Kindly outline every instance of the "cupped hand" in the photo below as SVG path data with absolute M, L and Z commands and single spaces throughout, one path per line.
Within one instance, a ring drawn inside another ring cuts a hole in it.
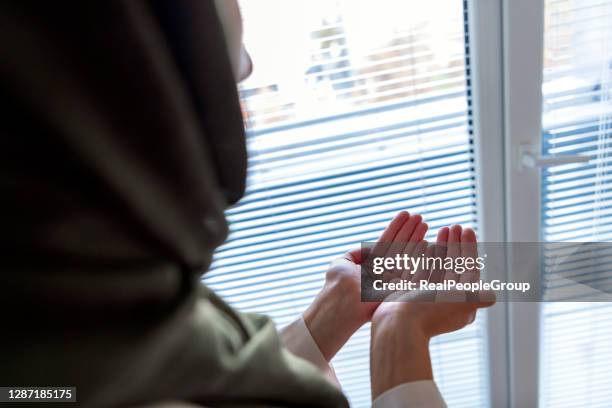
M 394 386 L 407 382 L 432 379 L 432 371 L 429 353 L 429 342 L 432 337 L 460 329 L 473 322 L 477 309 L 494 305 L 494 294 L 490 292 L 468 293 L 456 290 L 448 291 L 416 290 L 393 295 L 393 299 L 384 301 L 376 310 L 372 318 L 371 359 L 372 392 L 373 398 Z M 427 255 L 445 258 L 470 257 L 477 257 L 477 244 L 474 230 L 456 225 L 450 228 L 444 228 L 439 231 L 436 244 L 426 249 Z M 448 280 L 471 282 L 479 280 L 479 270 L 474 268 L 460 274 L 452 270 L 418 271 L 413 279 L 424 279 L 435 284 Z
M 326 274 L 324 286 L 316 298 L 303 315 L 305 323 L 319 347 L 325 358 L 329 361 L 353 334 L 357 330 L 372 318 L 373 314 L 380 302 L 361 302 L 361 266 L 362 256 L 360 248 L 349 252 L 332 262 Z M 404 211 L 396 215 L 385 230 L 379 239 L 377 245 L 385 246 L 396 242 L 406 243 L 411 242 L 420 242 L 427 231 L 427 224 L 423 223 L 421 215 L 412 215 Z

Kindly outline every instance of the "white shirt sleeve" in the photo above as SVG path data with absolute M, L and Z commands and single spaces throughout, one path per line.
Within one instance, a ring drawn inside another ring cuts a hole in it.
M 446 405 L 434 381 L 430 380 L 424 380 L 401 384 L 384 392 L 375 399 L 371 408 L 446 408 Z
M 373 403 L 373 408 L 446 408 L 446 405 L 434 381 L 426 380 L 401 384 L 381 394 Z M 300 318 L 282 329 L 280 333 L 283 343 L 287 349 L 297 356 L 309 361 L 325 374 L 329 380 L 340 388 L 339 382 L 331 365 L 325 359 L 302 318 Z
M 340 389 L 340 385 L 332 366 L 327 362 L 307 327 L 302 317 L 280 330 L 280 336 L 286 348 L 295 355 L 308 361 L 317 367 L 335 385 Z

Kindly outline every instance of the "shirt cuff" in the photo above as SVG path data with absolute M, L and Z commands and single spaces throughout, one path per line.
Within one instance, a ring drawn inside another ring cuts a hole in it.
M 314 365 L 335 385 L 340 389 L 340 385 L 332 366 L 327 362 L 306 325 L 302 317 L 287 326 L 280 331 L 280 336 L 284 345 L 290 352 L 299 357 L 310 362 Z
M 430 380 L 424 380 L 401 384 L 384 392 L 375 399 L 371 408 L 446 408 L 446 405 L 434 381 Z

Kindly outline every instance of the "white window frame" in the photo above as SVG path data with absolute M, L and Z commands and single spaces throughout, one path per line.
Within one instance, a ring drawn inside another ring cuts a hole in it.
M 520 145 L 533 145 L 533 153 L 539 154 L 541 132 L 542 82 L 544 23 L 544 0 L 467 0 L 471 65 L 473 126 L 477 172 L 477 191 L 479 210 L 480 240 L 484 242 L 538 242 L 540 238 L 540 174 L 538 169 L 520 168 Z M 539 357 L 540 303 L 500 303 L 488 311 L 488 346 L 490 362 L 490 391 L 492 407 L 537 407 L 539 402 Z M 506 264 L 509 276 L 487 276 L 491 278 L 519 281 L 522 268 L 519 258 L 509 254 Z

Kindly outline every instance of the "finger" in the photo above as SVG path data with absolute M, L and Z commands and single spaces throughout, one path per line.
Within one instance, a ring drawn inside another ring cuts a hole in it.
M 447 249 L 447 245 L 449 237 L 449 227 L 442 227 L 438 232 L 436 242 L 436 251 L 435 256 L 440 257 L 446 257 Z
M 423 269 L 424 273 L 422 277 L 423 278 L 419 277 L 420 280 L 425 280 L 428 282 L 432 282 L 431 277 L 432 271 L 432 267 L 431 262 L 435 256 L 435 251 L 436 247 L 434 243 L 427 246 L 424 257 L 426 262 Z M 417 281 L 415 277 L 415 282 Z
M 476 292 L 478 296 L 478 301 L 475 305 L 479 308 L 486 308 L 491 306 L 495 304 L 496 300 L 496 296 L 494 291 L 490 290 L 481 290 L 477 292 Z
M 476 317 L 476 311 L 475 311 L 471 313 L 468 318 L 468 324 L 470 324 L 474 322 Z
M 390 243 L 393 242 L 397 234 L 403 226 L 410 218 L 409 212 L 402 211 L 396 215 L 389 224 L 384 231 L 377 242 L 372 252 L 374 254 L 379 254 L 383 255 L 385 254 Z
M 409 256 L 413 256 L 416 247 L 424 238 L 427 232 L 428 228 L 428 224 L 423 222 L 418 224 L 414 230 L 413 233 L 407 242 L 403 249 L 403 253 L 407 254 Z
M 404 254 L 411 258 L 422 254 L 427 246 L 424 247 L 422 252 L 418 254 L 414 255 L 415 248 L 423 239 L 428 229 L 428 224 L 420 222 L 413 228 L 409 224 L 414 220 L 419 220 L 423 218 L 419 215 L 414 215 L 409 221 L 405 223 L 401 231 L 397 234 L 396 239 L 387 253 L 386 256 L 393 257 L 397 254 L 404 255 Z M 401 269 L 392 273 L 392 276 L 400 276 L 404 279 L 411 279 L 414 271 Z M 408 244 L 404 245 L 403 244 L 404 235 L 400 236 L 410 230 L 412 228 L 412 233 L 407 240 Z
M 421 224 L 422 220 L 422 216 L 418 214 L 411 216 L 404 224 L 400 229 L 396 235 L 393 241 L 395 243 L 407 243 L 415 231 L 416 228 Z
M 454 225 L 450 228 L 448 242 L 448 247 L 447 256 L 454 258 L 460 256 L 460 248 L 462 229 L 461 225 Z
M 428 242 L 422 239 L 416 246 L 412 256 L 415 257 L 421 257 L 422 259 L 419 267 L 412 276 L 411 281 L 417 283 L 423 280 L 427 280 L 429 273 L 429 269 L 426 268 L 427 257 L 427 252 L 433 252 L 429 249 L 434 247 L 428 247 Z
M 386 242 L 392 242 L 397 234 L 405 223 L 407 221 L 410 219 L 410 214 L 406 211 L 402 211 L 396 215 L 386 228 L 382 235 L 380 236 L 379 241 Z
M 421 224 L 422 218 L 419 214 L 415 215 L 412 215 L 404 224 L 397 233 L 393 241 L 390 246 L 388 246 L 387 250 L 384 256 L 388 258 L 393 257 L 403 252 L 405 244 L 409 241 L 410 238 L 417 228 Z
M 443 280 L 445 272 L 442 268 L 440 260 L 443 260 L 446 256 L 447 247 L 446 247 L 449 235 L 449 227 L 442 227 L 438 232 L 435 246 L 434 247 L 434 259 L 432 263 L 432 268 L 429 280 L 434 283 L 439 283 Z
M 345 259 L 356 264 L 361 264 L 363 258 L 364 258 L 362 254 L 362 250 L 366 250 L 361 248 L 356 248 L 346 253 L 344 256 Z
M 477 242 L 474 230 L 470 228 L 467 228 L 462 231 L 461 240 L 461 257 L 465 259 L 471 267 L 466 269 L 466 270 L 460 277 L 460 282 L 476 282 L 479 278 L 479 270 L 475 266 L 475 261 L 478 256 Z
M 423 258 L 425 251 L 427 248 L 427 242 L 422 240 L 422 241 L 415 243 L 415 248 L 413 252 L 409 254 L 410 259 L 408 263 L 408 269 L 403 271 L 402 278 L 406 279 L 411 281 L 415 275 L 421 267 L 423 260 L 418 258 Z M 415 263 L 418 263 L 418 267 L 415 267 Z
M 453 225 L 450 229 L 449 233 L 447 253 L 447 258 L 456 258 L 460 256 L 460 248 L 462 229 L 461 225 Z M 443 280 L 448 281 L 452 280 L 457 281 L 459 280 L 459 276 L 453 269 L 447 269 Z
M 428 230 L 428 224 L 424 222 L 422 222 L 422 223 L 418 225 L 411 237 L 409 241 L 409 242 L 414 243 L 418 243 L 423 240 Z

